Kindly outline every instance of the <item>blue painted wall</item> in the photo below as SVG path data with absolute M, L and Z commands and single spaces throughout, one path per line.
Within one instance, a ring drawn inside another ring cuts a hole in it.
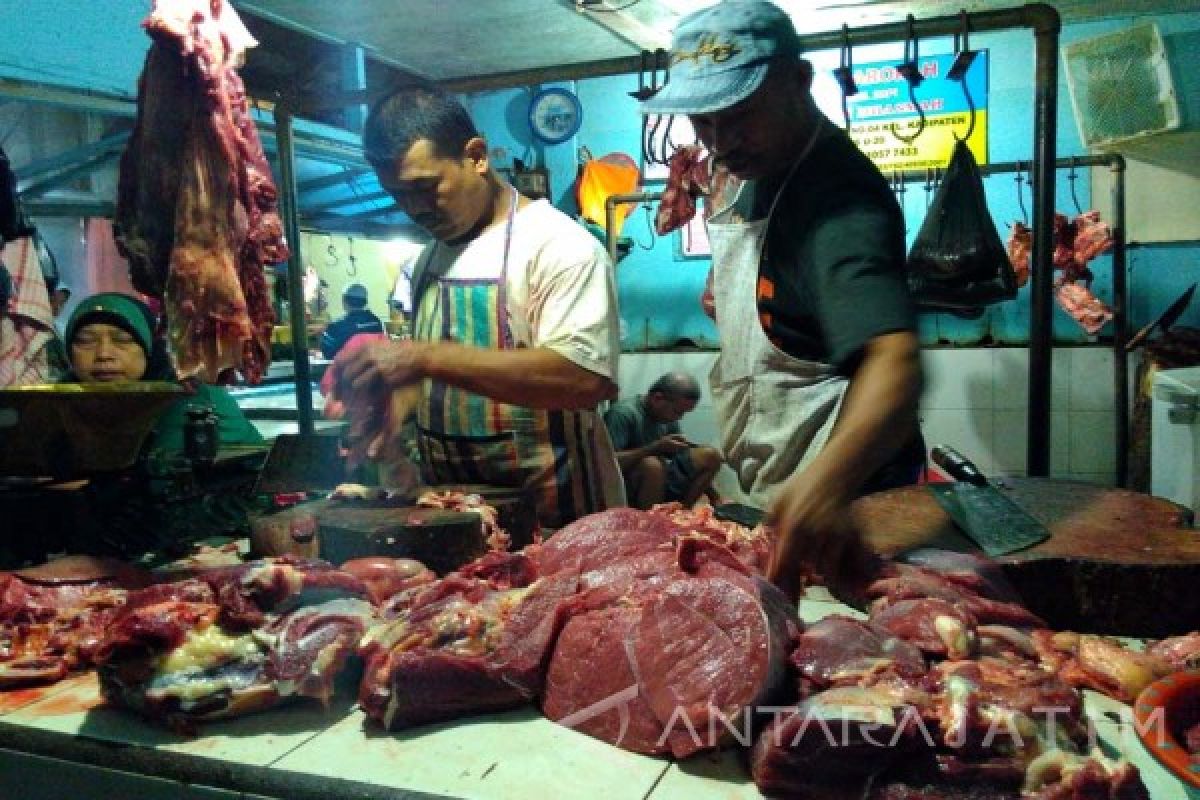
M 497 91 L 466 98 L 477 122 L 490 140 L 499 166 L 506 166 L 514 156 L 546 166 L 551 171 L 552 199 L 569 214 L 577 210 L 573 189 L 581 146 L 597 157 L 614 150 L 640 157 L 640 122 L 636 103 L 627 93 L 637 88 L 637 77 L 629 75 L 558 84 L 576 91 L 584 107 L 584 119 L 578 135 L 563 144 L 542 147 L 533 143 L 525 116 L 531 89 Z M 698 300 L 709 265 L 706 259 L 681 259 L 674 234 L 657 239 L 649 234 L 653 213 L 640 209 L 628 217 L 623 232 L 639 243 L 617 267 L 624 347 L 630 351 L 692 343 L 709 348 L 717 343 L 716 327 L 700 312 Z M 989 158 L 997 162 L 1029 159 L 1033 151 L 1033 37 L 1025 31 L 973 35 L 972 47 L 990 51 Z M 1131 246 L 1128 256 L 1131 324 L 1138 327 L 1153 318 L 1185 287 L 1200 277 L 1200 242 Z M 944 315 L 923 315 L 919 330 L 924 344 L 1026 343 L 1029 324 L 1029 287 L 1024 287 L 1014 301 L 990 308 L 980 320 L 967 321 Z M 1156 17 L 1170 55 L 1178 94 L 1184 103 L 1185 124 L 1195 129 L 1200 119 L 1200 12 L 1187 12 Z M 1022 217 L 1013 175 L 987 178 L 988 204 L 1002 239 L 1007 238 L 1009 223 Z M 1072 113 L 1064 75 L 1060 67 L 1057 150 L 1061 157 L 1085 154 Z M 837 52 L 810 53 L 819 73 L 813 91 L 832 120 L 841 121 L 837 90 L 829 71 L 839 63 Z M 1130 18 L 1070 26 L 1063 31 L 1062 44 L 1122 29 L 1145 19 Z M 924 216 L 927 197 L 920 185 L 910 185 L 902 197 L 911 242 Z M 1077 324 L 1055 307 L 1054 334 L 1058 343 L 1081 343 L 1089 340 Z M 865 47 L 855 51 L 855 63 L 901 59 L 900 44 Z M 1092 264 L 1096 279 L 1093 288 L 1102 299 L 1111 300 L 1111 256 L 1102 256 Z M 1059 211 L 1074 214 L 1067 172 L 1060 171 L 1056 185 Z M 1083 208 L 1091 206 L 1089 172 L 1079 171 L 1075 189 Z M 921 54 L 952 52 L 950 40 L 922 41 Z M 1200 326 L 1200 306 L 1198 302 L 1179 323 Z M 1031 210 L 1032 200 L 1027 182 L 1024 187 L 1024 205 Z M 650 183 L 647 189 L 661 189 L 661 183 Z

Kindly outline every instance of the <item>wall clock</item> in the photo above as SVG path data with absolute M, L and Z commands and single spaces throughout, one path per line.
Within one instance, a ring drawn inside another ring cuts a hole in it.
M 577 97 L 567 89 L 551 87 L 539 91 L 531 100 L 528 113 L 530 127 L 535 137 L 546 144 L 557 144 L 568 140 L 578 132 L 582 119 L 582 107 Z

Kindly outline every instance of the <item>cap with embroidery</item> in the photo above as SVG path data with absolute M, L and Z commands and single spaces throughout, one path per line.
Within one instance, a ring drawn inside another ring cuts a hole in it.
M 682 17 L 674 31 L 668 82 L 659 92 L 642 103 L 641 112 L 647 114 L 696 114 L 716 112 L 737 104 L 748 97 L 763 83 L 770 59 L 777 56 L 798 55 L 800 50 L 799 40 L 791 20 L 782 9 L 764 0 L 725 0 L 715 5 Z

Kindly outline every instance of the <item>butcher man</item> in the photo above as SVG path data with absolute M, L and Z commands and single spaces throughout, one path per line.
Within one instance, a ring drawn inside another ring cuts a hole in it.
M 422 388 L 416 406 L 417 440 L 424 480 L 429 483 L 470 483 L 531 489 L 542 525 L 553 529 L 586 514 L 624 504 L 624 489 L 609 435 L 595 410 L 599 401 L 614 398 L 619 341 L 613 269 L 602 247 L 585 229 L 545 201 L 523 197 L 490 166 L 487 144 L 458 100 L 435 89 L 410 88 L 386 96 L 371 109 L 363 137 L 365 156 L 400 208 L 433 237 L 414 264 L 413 342 L 375 342 L 337 360 L 336 402 L 344 403 L 352 420 L 351 434 L 360 441 L 370 440 L 387 421 L 377 411 L 392 391 L 416 383 Z
M 851 141 L 818 110 L 810 92 L 814 67 L 800 56 L 799 40 L 787 14 L 765 0 L 728 0 L 681 18 L 674 33 L 669 82 L 641 106 L 644 114 L 686 114 L 703 144 L 741 183 L 707 222 L 713 256 L 712 285 L 722 350 L 709 377 L 720 417 L 722 449 L 749 503 L 768 509 L 778 537 L 768 577 L 795 597 L 807 569 L 833 582 L 846 578 L 862 557 L 862 542 L 847 513 L 849 502 L 862 493 L 916 481 L 924 455 L 916 414 L 921 381 L 913 305 L 906 288 L 903 216 L 885 179 Z

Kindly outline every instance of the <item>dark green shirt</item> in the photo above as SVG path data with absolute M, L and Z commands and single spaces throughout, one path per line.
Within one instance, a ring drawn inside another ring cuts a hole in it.
M 769 228 L 758 281 L 758 308 L 764 330 L 777 347 L 795 357 L 829 363 L 843 376 L 854 373 L 868 340 L 890 332 L 915 330 L 915 314 L 906 283 L 904 217 L 887 182 L 877 169 L 839 129 L 831 129 L 817 144 L 784 187 Z M 765 217 L 783 179 L 782 175 L 755 184 L 750 218 Z
M 654 421 L 646 408 L 644 395 L 617 401 L 604 413 L 604 420 L 615 450 L 624 451 L 642 447 L 667 435 L 680 433 L 679 423 L 663 423 Z
M 219 445 L 257 444 L 263 441 L 262 436 L 247 418 L 228 391 L 224 387 L 202 384 L 197 386 L 196 393 L 179 399 L 163 413 L 157 424 L 152 446 L 156 449 L 177 453 L 184 449 L 184 438 L 183 433 L 186 422 L 186 410 L 191 407 L 210 407 L 218 416 Z

